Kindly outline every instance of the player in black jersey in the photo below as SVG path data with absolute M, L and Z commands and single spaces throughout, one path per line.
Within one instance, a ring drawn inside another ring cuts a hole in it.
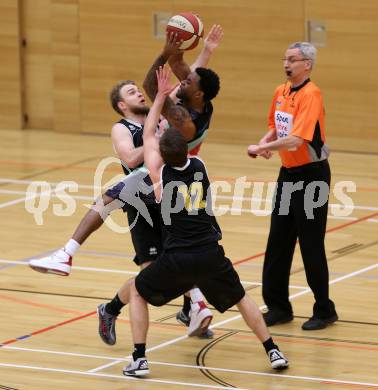
M 101 198 L 84 217 L 75 231 L 72 237 L 63 248 L 49 256 L 41 259 L 32 259 L 29 263 L 32 268 L 38 271 L 51 273 L 59 275 L 69 275 L 72 263 L 72 258 L 77 251 L 87 238 L 103 224 L 104 220 L 112 210 L 122 208 L 126 211 L 129 223 L 132 228 L 131 235 L 136 254 L 134 261 L 143 268 L 155 259 L 161 250 L 161 242 L 159 216 L 153 197 L 139 191 L 141 184 L 151 184 L 148 177 L 142 168 L 143 162 L 143 124 L 149 109 L 142 93 L 132 81 L 125 81 L 116 85 L 111 92 L 111 102 L 115 111 L 124 117 L 112 127 L 112 139 L 114 148 L 120 159 L 127 178 L 106 192 Z M 189 150 L 197 152 L 202 141 L 206 135 L 212 113 L 212 104 L 208 101 L 205 109 L 198 111 L 188 104 L 191 121 L 195 129 L 195 134 L 189 141 Z M 192 65 L 192 69 L 206 64 L 210 56 L 221 40 L 223 33 L 220 26 L 214 25 L 205 41 L 205 46 L 196 62 Z M 179 320 L 189 326 L 190 299 L 187 298 L 184 305 L 184 311 L 180 312 Z M 122 302 L 116 296 L 112 302 L 114 318 L 126 301 Z M 114 336 L 105 342 L 115 344 L 115 332 Z M 208 86 L 204 85 L 202 89 L 207 90 Z M 139 212 L 144 218 L 138 217 Z M 191 96 L 187 91 L 186 95 Z M 176 61 L 172 61 L 173 66 Z M 142 198 L 143 202 L 138 201 Z
M 248 327 L 252 329 L 263 345 L 274 369 L 282 369 L 288 367 L 288 362 L 270 336 L 262 315 L 257 306 L 246 293 L 230 260 L 226 258 L 223 249 L 219 244 L 220 230 L 213 215 L 209 180 L 204 163 L 196 157 L 187 157 L 187 144 L 183 135 L 174 128 L 168 129 L 159 140 L 154 136 L 154 129 L 171 87 L 169 81 L 170 72 L 161 66 L 157 72 L 158 91 L 145 123 L 144 136 L 144 161 L 149 170 L 154 189 L 156 200 L 161 203 L 163 239 L 163 252 L 156 261 L 139 273 L 137 277 L 128 281 L 120 291 L 120 295 L 129 294 L 130 319 L 134 345 L 133 360 L 122 370 L 125 375 L 143 376 L 150 372 L 145 354 L 148 325 L 148 309 L 147 302 L 155 306 L 161 306 L 178 297 L 194 286 L 199 287 L 209 303 L 222 313 L 236 304 Z M 205 329 L 209 323 L 205 317 L 201 325 Z

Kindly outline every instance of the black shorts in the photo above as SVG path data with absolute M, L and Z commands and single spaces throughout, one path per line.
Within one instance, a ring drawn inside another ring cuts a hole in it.
M 160 211 L 160 206 L 156 204 L 146 206 L 153 225 L 151 226 L 149 222 L 133 207 L 129 206 L 127 210 L 127 216 L 132 240 L 135 251 L 134 261 L 137 265 L 156 260 L 162 252 L 161 220 Z
M 121 201 L 123 205 L 122 209 L 127 215 L 132 240 L 135 252 L 134 262 L 138 265 L 155 260 L 162 252 L 161 221 L 160 212 L 160 207 L 155 201 L 155 197 L 152 188 L 152 183 L 150 178 L 145 171 L 133 171 L 135 172 L 125 177 L 125 179 L 106 191 L 105 195 Z
M 241 283 L 238 275 L 229 259 L 225 255 L 223 249 L 219 244 L 211 247 L 191 249 L 189 250 L 183 249 L 175 251 L 165 252 L 154 262 L 139 273 L 135 280 L 136 289 L 141 296 L 150 304 L 156 306 L 161 306 L 178 297 L 191 289 L 195 286 L 199 288 L 208 302 L 216 308 L 219 312 L 223 313 L 241 300 L 245 296 L 245 291 Z

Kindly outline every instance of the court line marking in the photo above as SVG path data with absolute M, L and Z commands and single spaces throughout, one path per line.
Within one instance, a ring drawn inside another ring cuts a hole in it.
M 25 179 L 18 179 L 0 178 L 0 183 L 5 183 L 26 184 L 30 184 L 32 181 Z M 239 178 L 235 177 L 231 177 L 219 176 L 210 175 L 210 181 L 229 181 L 234 182 Z M 260 182 L 264 183 L 275 182 L 275 179 L 267 180 L 261 180 L 244 175 L 247 181 L 252 182 Z M 378 188 L 372 187 L 358 186 L 359 190 L 362 191 L 374 192 L 378 191 Z M 77 166 L 73 169 L 78 170 L 84 170 L 88 171 L 89 170 L 93 172 L 96 170 L 96 167 L 89 168 L 87 167 L 79 167 Z M 51 168 L 73 168 L 71 163 L 71 166 L 64 165 L 60 166 L 55 165 Z M 119 173 L 120 172 L 118 168 L 107 168 L 107 172 L 115 172 Z M 0 160 L 0 164 L 5 161 Z M 22 163 L 23 167 L 26 163 Z M 346 176 L 341 174 L 338 176 Z M 99 159 L 102 157 L 98 157 Z
M 293 294 L 295 295 L 290 297 L 292 298 L 296 296 L 303 295 L 302 293 L 306 293 L 312 290 L 308 289 L 306 290 L 305 290 L 298 294 Z M 332 230 L 337 230 L 342 228 L 340 227 L 336 227 L 336 228 Z M 346 278 L 348 276 L 344 276 L 346 277 L 338 278 L 341 280 Z M 362 219 L 359 219 L 359 221 L 362 220 L 367 219 L 366 217 Z M 347 223 L 349 224 L 345 224 L 347 225 L 354 224 L 352 223 Z M 217 325 L 218 324 L 212 326 L 215 327 L 216 325 L 219 326 L 219 324 Z M 230 322 L 230 320 L 226 321 L 229 322 Z M 374 213 L 377 214 L 378 214 L 378 213 Z M 158 346 L 161 347 L 163 346 Z M 342 227 L 344 227 L 343 225 Z M 331 282 L 330 283 L 331 285 Z
M 378 262 L 372 265 L 332 280 L 328 283 L 331 285 L 347 279 L 353 277 L 357 275 L 371 270 L 378 267 Z M 186 335 L 183 336 L 179 337 L 169 341 L 155 346 L 146 350 L 146 352 L 156 350 L 175 343 L 189 337 Z M 233 321 L 238 320 L 243 317 L 240 314 L 225 320 L 218 322 L 214 324 L 209 327 L 211 329 L 216 328 Z M 93 369 L 89 370 L 89 372 L 96 372 L 106 368 L 110 367 L 119 363 L 117 359 L 116 361 L 97 367 Z M 306 294 L 312 291 L 309 287 L 307 289 L 297 293 L 289 296 L 289 299 L 292 300 L 298 297 Z M 261 310 L 266 308 L 266 305 L 262 305 L 258 308 Z
M 272 203 L 271 199 L 255 197 L 234 196 L 228 195 L 216 195 L 216 199 L 251 201 L 255 201 L 268 203 Z M 330 203 L 329 206 L 331 208 L 342 205 L 344 209 L 349 209 L 378 211 L 378 207 L 372 206 L 346 205 L 344 206 L 341 204 Z M 0 178 L 0 183 L 19 184 L 30 184 L 36 181 L 28 180 L 22 180 L 12 179 Z M 91 185 L 81 184 L 77 183 L 79 188 L 86 189 L 105 189 L 104 187 Z M 26 191 L 21 191 L 1 189 L 0 193 L 9 194 L 25 194 Z M 94 197 L 86 196 L 82 196 L 70 194 L 66 196 L 70 196 L 77 199 L 90 200 L 94 201 Z M 55 186 L 59 184 L 58 182 L 51 182 L 45 181 L 52 186 Z M 249 211 L 257 212 L 262 210 L 255 210 L 245 209 Z M 234 211 L 243 210 L 244 212 L 244 209 L 235 208 Z M 63 198 L 65 194 L 61 194 L 61 198 Z
M 238 390 L 247 390 L 249 389 L 242 388 L 228 387 L 205 384 L 192 383 L 184 382 L 154 379 L 129 377 L 122 375 L 107 374 L 101 373 L 92 373 L 85 371 L 72 370 L 53 368 L 49 368 L 36 366 L 22 365 L 16 364 L 0 363 L 0 367 L 17 368 L 28 369 L 40 371 L 55 372 L 70 374 L 79 375 L 99 377 L 108 378 L 120 379 L 125 380 L 133 380 L 154 383 L 178 385 L 189 387 L 209 388 L 213 389 Z
M 3 203 L 0 203 L 0 208 L 5 208 L 17 204 L 21 203 L 25 201 L 34 199 L 50 192 L 50 197 L 53 198 L 66 199 L 70 198 L 78 200 L 87 200 L 93 202 L 96 198 L 89 196 L 85 196 L 70 194 L 65 194 L 64 192 L 59 196 L 55 194 L 55 189 L 36 194 L 34 194 L 28 197 L 19 198 L 14 200 Z M 215 206 L 213 211 L 224 211 L 237 214 L 235 215 L 237 216 L 242 213 L 247 213 L 265 217 L 270 216 L 271 209 L 267 210 L 256 209 L 238 208 L 234 208 L 226 206 Z M 327 219 L 343 220 L 347 220 L 354 221 L 359 219 L 358 217 L 342 216 L 336 216 L 328 213 Z M 375 211 L 378 210 L 378 207 L 362 206 L 351 206 L 350 209 Z M 25 194 L 25 192 L 20 191 L 0 190 L 0 194 L 2 193 L 11 194 L 9 193 Z M 370 223 L 378 223 L 378 219 L 370 219 L 365 220 Z M 330 208 L 332 206 L 336 206 L 336 204 L 330 204 Z
M 1 343 L 0 347 L 12 343 L 22 340 L 26 339 L 33 336 L 67 324 L 95 314 L 95 311 L 92 312 L 83 314 L 84 313 L 77 312 L 80 316 L 59 323 L 33 332 L 30 334 L 24 335 Z M 19 303 L 32 304 L 30 305 L 41 307 L 53 309 L 60 311 L 67 312 L 75 312 L 70 310 L 52 307 L 50 305 L 38 304 L 25 300 L 21 300 L 16 298 L 4 296 L 0 295 L 0 297 L 8 300 L 15 301 Z M 342 280 L 375 267 L 378 266 L 378 262 L 376 264 L 365 269 L 357 271 L 352 274 L 345 275 L 330 282 L 330 284 L 335 283 L 338 281 Z M 173 343 L 188 337 L 189 336 L 185 335 L 180 337 L 173 340 L 169 341 L 163 345 L 163 343 L 147 350 L 148 351 L 154 350 Z M 229 322 L 241 317 L 240 315 L 211 326 L 211 328 L 218 326 L 221 324 Z M 310 289 L 305 289 L 307 290 L 293 295 L 289 297 L 292 298 L 305 294 L 311 291 Z M 116 362 L 109 364 L 111 365 L 116 364 Z M 263 308 L 264 306 L 259 307 Z M 98 370 L 99 368 L 94 369 Z
M 272 203 L 271 199 L 261 198 L 247 197 L 243 197 L 235 196 L 237 197 L 229 196 L 224 196 L 218 195 L 214 198 L 217 199 L 240 200 L 245 201 L 263 201 L 267 203 Z M 361 210 L 378 211 L 378 207 L 370 206 L 365 206 L 353 205 L 353 206 L 331 203 L 328 208 L 332 208 L 338 206 L 342 206 L 346 209 L 357 210 Z M 227 210 L 234 212 L 252 212 L 257 214 L 260 213 L 265 215 L 268 211 L 272 211 L 270 207 L 269 210 L 252 209 L 238 208 L 228 208 Z M 62 191 L 63 193 L 58 197 L 62 199 L 67 198 L 72 198 L 82 200 L 86 200 L 93 201 L 96 199 L 92 196 L 84 196 L 72 194 L 66 194 Z M 5 194 L 24 195 L 27 191 L 5 190 L 0 188 L 0 194 Z M 224 210 L 225 208 L 221 206 L 217 207 L 218 210 Z M 57 195 L 52 194 L 51 197 L 57 198 Z M 54 183 L 48 183 L 51 185 L 57 185 Z M 86 189 L 91 186 L 85 186 Z M 36 196 L 40 196 L 39 192 Z M 91 187 L 95 188 L 94 186 Z
M 17 341 L 27 339 L 39 334 L 68 324 L 91 316 L 97 313 L 95 312 L 97 311 L 91 311 L 93 312 L 86 313 L 77 317 L 72 318 L 53 325 L 43 328 L 25 335 L 17 337 L 17 338 L 6 340 L 7 341 L 0 343 L 0 347 L 17 342 Z
M 378 266 L 378 263 L 377 263 L 370 266 L 353 272 L 349 274 L 336 279 L 330 281 L 330 285 L 346 279 L 375 268 Z M 165 343 L 158 345 L 147 350 L 148 351 L 160 348 L 186 338 L 189 336 L 185 335 Z M 214 328 L 226 323 L 233 321 L 242 317 L 238 315 L 229 319 L 218 323 L 212 326 L 211 328 Z M 102 370 L 106 365 L 106 368 L 125 360 L 124 358 L 118 358 L 114 360 L 109 364 L 101 366 Z M 291 299 L 305 294 L 311 291 L 310 289 L 290 296 Z M 312 380 L 311 377 L 306 377 L 286 376 L 289 378 L 300 379 L 311 378 L 308 380 Z M 40 333 L 49 329 L 57 327 L 53 326 L 36 332 L 34 333 Z M 87 372 L 93 373 L 100 369 L 100 367 L 98 367 Z M 334 383 L 338 383 L 353 384 L 348 382 L 342 381 L 337 381 Z M 331 380 L 320 378 L 321 381 L 325 381 L 332 382 L 336 380 Z M 265 373 L 251 372 L 256 375 L 266 375 Z M 358 384 L 362 385 L 362 383 L 358 382 L 352 382 Z M 319 378 L 314 378 L 314 380 L 319 381 Z M 70 319 L 69 322 L 73 322 Z M 265 306 L 261 306 L 261 308 Z
M 50 250 L 38 253 L 35 255 L 18 260 L 18 261 L 26 263 L 30 260 L 34 258 L 38 258 L 50 255 L 51 254 L 56 251 L 56 249 L 52 249 Z M 5 264 L 7 265 L 0 266 L 0 270 L 4 270 L 5 269 L 10 268 L 16 265 L 17 264 Z
M 376 212 L 366 216 L 358 218 L 359 219 L 349 222 L 348 222 L 326 230 L 326 233 L 330 233 L 339 230 L 343 229 L 347 227 L 367 220 L 378 215 L 378 212 Z M 256 254 L 240 260 L 233 262 L 233 265 L 236 266 L 240 264 L 259 257 L 265 255 L 265 251 L 260 253 Z
M 196 366 L 181 364 L 176 364 L 161 362 L 148 362 L 152 364 L 184 368 L 197 369 L 206 369 L 214 371 L 233 373 L 248 375 L 281 378 L 292 380 L 301 380 L 315 382 L 327 382 L 337 384 L 368 386 L 377 387 L 378 384 L 365 382 L 343 380 L 331 379 L 327 378 L 306 376 L 290 375 L 279 373 L 269 373 L 257 371 L 252 371 L 228 369 L 224 369 L 215 367 L 201 366 Z M 185 383 L 176 381 L 172 381 L 143 378 L 132 378 L 119 375 L 99 373 L 92 372 L 50 368 L 35 366 L 22 365 L 14 364 L 0 363 L 0 366 L 9 367 L 40 370 L 46 371 L 70 373 L 74 374 L 115 378 L 124 379 L 134 379 L 141 380 L 144 382 L 152 382 L 184 385 L 194 387 L 205 387 L 219 389 L 235 389 L 235 387 L 228 387 L 190 383 Z M 92 358 L 94 356 L 88 356 Z
M 133 275 L 134 276 L 139 274 L 139 271 L 128 271 L 116 269 L 89 267 L 74 266 L 70 267 L 75 270 L 79 270 L 95 272 L 108 273 L 113 273 Z M 19 265 L 28 265 L 27 261 L 11 261 L 13 260 L 0 259 L 0 263 L 5 263 Z M 254 282 L 241 280 L 242 284 L 258 286 L 260 286 L 263 284 L 260 282 Z M 303 286 L 293 285 L 289 285 L 290 288 L 295 289 L 307 289 L 307 287 Z
M 113 269 L 98 268 L 92 267 L 88 267 L 72 266 L 71 268 L 73 269 L 87 271 L 100 272 L 109 273 L 113 273 L 126 274 L 135 276 L 135 275 L 139 274 L 139 270 L 138 272 L 134 271 L 129 271 Z M 24 261 L 9 260 L 5 259 L 0 259 L 0 263 L 6 263 L 20 265 L 28 266 L 28 263 Z

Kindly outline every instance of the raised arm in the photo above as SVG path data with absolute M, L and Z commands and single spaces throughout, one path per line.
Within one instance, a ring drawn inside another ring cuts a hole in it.
M 162 52 L 155 61 L 149 70 L 147 74 L 143 83 L 143 87 L 151 100 L 153 102 L 158 91 L 158 87 L 156 75 L 156 71 L 167 62 L 170 56 L 175 55 L 179 52 L 179 47 L 181 43 L 177 38 L 177 33 L 169 33 L 166 38 L 166 42 Z
M 144 162 L 150 173 L 151 179 L 154 185 L 154 189 L 156 198 L 160 199 L 161 190 L 160 185 L 155 185 L 160 183 L 160 171 L 163 164 L 159 149 L 159 139 L 155 134 L 155 130 L 157 126 L 162 109 L 166 99 L 172 89 L 172 87 L 169 81 L 170 75 L 170 71 L 165 67 L 160 67 L 156 72 L 156 74 L 158 89 L 156 96 L 145 122 L 143 134 L 144 152 Z
M 211 56 L 218 46 L 222 39 L 224 34 L 221 26 L 214 24 L 208 34 L 204 40 L 204 45 L 199 55 L 195 61 L 190 67 L 191 71 L 193 71 L 198 67 L 205 67 L 207 66 Z
M 204 45 L 199 55 L 193 64 L 189 68 L 189 65 L 184 61 L 183 56 L 184 52 L 182 51 L 172 55 L 169 57 L 168 62 L 172 70 L 175 75 L 179 80 L 183 80 L 187 78 L 188 74 L 193 71 L 198 67 L 206 67 L 212 54 L 219 44 L 223 36 L 223 28 L 219 25 L 213 25 L 210 31 L 204 40 Z

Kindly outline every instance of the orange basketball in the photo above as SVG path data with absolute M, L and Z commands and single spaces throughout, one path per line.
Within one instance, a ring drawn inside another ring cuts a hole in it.
M 178 39 L 183 41 L 179 49 L 185 50 L 189 50 L 193 49 L 198 45 L 199 41 L 203 36 L 204 31 L 202 22 L 197 16 L 193 14 L 188 12 L 184 12 L 176 15 L 172 17 L 168 22 L 166 29 L 167 32 L 171 32 L 178 33 Z

